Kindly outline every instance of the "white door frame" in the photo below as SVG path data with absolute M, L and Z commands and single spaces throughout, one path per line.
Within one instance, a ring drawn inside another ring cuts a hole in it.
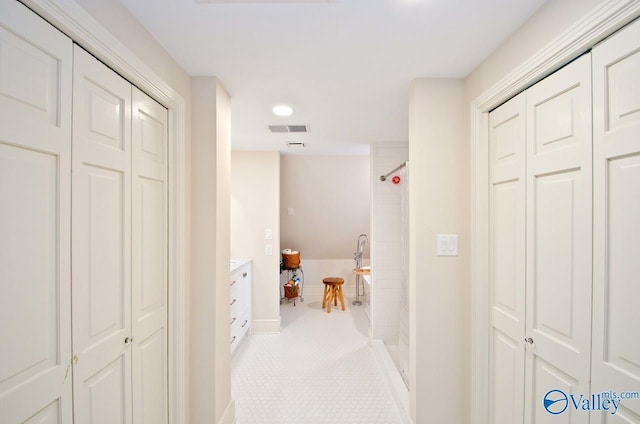
M 597 7 L 557 37 L 532 57 L 516 68 L 473 101 L 470 106 L 471 167 L 471 245 L 472 249 L 471 278 L 472 318 L 471 399 L 471 423 L 476 424 L 488 424 L 489 362 L 489 204 L 488 182 L 489 170 L 488 136 L 489 130 L 488 112 L 502 103 L 566 64 L 588 50 L 596 44 L 640 15 L 640 0 L 605 0 Z
M 188 369 L 187 365 L 188 351 L 188 300 L 186 256 L 186 155 L 186 106 L 184 98 L 160 78 L 156 73 L 114 36 L 98 23 L 94 18 L 73 0 L 19 0 L 29 7 L 88 51 L 167 108 L 169 116 L 169 244 L 168 260 L 169 294 L 168 298 L 169 316 L 169 424 L 186 424 L 188 420 Z

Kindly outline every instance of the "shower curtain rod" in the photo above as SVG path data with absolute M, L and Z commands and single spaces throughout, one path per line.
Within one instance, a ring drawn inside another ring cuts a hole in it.
M 384 182 L 385 181 L 387 177 L 406 166 L 408 162 L 407 160 L 400 165 L 385 175 L 380 176 L 380 181 Z

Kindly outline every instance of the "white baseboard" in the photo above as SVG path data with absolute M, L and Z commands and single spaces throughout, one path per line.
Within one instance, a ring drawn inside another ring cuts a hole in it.
M 279 316 L 278 319 L 264 320 L 252 320 L 251 335 L 261 334 L 277 334 L 281 332 L 281 319 Z
M 235 408 L 235 402 L 232 398 L 231 400 L 227 406 L 220 421 L 219 420 L 219 424 L 235 424 L 237 421 L 236 413 Z

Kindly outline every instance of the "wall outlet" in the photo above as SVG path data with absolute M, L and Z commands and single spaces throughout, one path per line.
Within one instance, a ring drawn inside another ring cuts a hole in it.
M 287 210 L 287 215 L 292 216 L 295 214 L 294 208 L 290 207 L 288 207 Z
M 458 235 L 437 234 L 437 256 L 458 256 Z
M 270 244 L 265 244 L 265 255 L 267 256 L 271 256 L 273 253 L 272 245 Z
M 265 229 L 265 231 L 264 236 L 265 240 L 272 240 L 273 236 L 272 230 L 270 229 Z

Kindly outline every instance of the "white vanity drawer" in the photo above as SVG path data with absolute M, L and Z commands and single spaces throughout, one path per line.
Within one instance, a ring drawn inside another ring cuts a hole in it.
M 231 330 L 231 351 L 233 355 L 237 346 L 242 339 L 246 334 L 250 327 L 250 313 L 248 309 L 244 313 L 234 320 L 232 317 Z
M 251 262 L 246 262 L 231 273 L 229 282 L 230 326 L 230 344 L 232 356 L 237 348 L 237 347 L 247 332 L 250 326 L 251 316 Z

